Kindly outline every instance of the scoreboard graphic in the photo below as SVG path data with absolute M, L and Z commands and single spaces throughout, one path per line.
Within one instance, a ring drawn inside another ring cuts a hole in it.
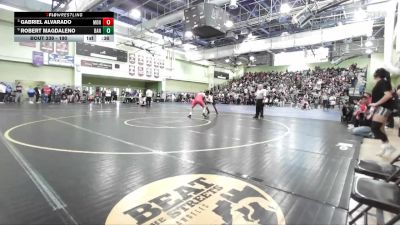
M 14 12 L 14 41 L 17 42 L 114 42 L 114 12 Z

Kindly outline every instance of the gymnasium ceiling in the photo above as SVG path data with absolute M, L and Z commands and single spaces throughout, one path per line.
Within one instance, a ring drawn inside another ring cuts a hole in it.
M 198 49 L 206 49 L 241 43 L 248 38 L 248 34 L 251 33 L 254 39 L 263 39 L 301 32 L 332 27 L 368 19 L 374 21 L 373 36 L 372 38 L 378 40 L 383 38 L 384 16 L 382 13 L 371 12 L 366 9 L 388 1 L 389 0 L 354 0 L 350 1 L 342 0 L 314 0 L 237 0 L 237 9 L 229 9 L 230 0 L 210 0 L 211 3 L 218 2 L 219 6 L 227 11 L 230 15 L 234 25 L 229 31 L 230 35 L 220 37 L 205 39 L 196 38 L 188 39 L 184 37 L 184 27 L 183 16 L 170 23 L 147 27 L 147 24 L 152 21 L 161 21 L 167 16 L 182 13 L 182 10 L 190 6 L 203 2 L 198 0 L 88 0 L 95 3 L 90 6 L 86 11 L 112 11 L 116 13 L 118 20 L 138 27 L 142 27 L 143 31 L 157 33 L 169 38 L 182 44 L 188 43 L 193 45 Z M 10 4 L 15 6 L 19 6 L 33 8 L 37 10 L 47 10 L 51 9 L 51 2 L 56 10 L 63 11 L 62 6 L 73 4 L 75 0 L 39 0 L 0 0 L 0 3 Z M 301 11 L 306 6 L 322 11 L 315 14 L 307 25 L 300 27 L 292 23 L 292 17 Z M 356 43 L 361 41 L 360 37 L 353 40 L 344 40 L 338 43 L 320 43 L 333 49 L 334 45 L 346 43 Z M 281 6 L 285 3 L 289 5 L 292 10 L 288 13 L 281 13 Z M 134 19 L 131 13 L 135 8 L 141 12 L 140 19 Z M 365 9 L 367 13 L 363 18 L 358 18 L 358 11 Z M 328 5 L 332 6 L 325 10 L 319 10 Z M 286 50 L 301 50 L 299 49 L 283 49 Z M 184 46 L 175 46 L 182 48 Z M 365 51 L 364 48 L 359 51 Z M 268 52 L 272 54 L 277 52 Z

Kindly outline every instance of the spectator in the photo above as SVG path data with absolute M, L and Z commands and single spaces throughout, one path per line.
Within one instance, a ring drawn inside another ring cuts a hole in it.
M 34 104 L 35 90 L 31 87 L 30 86 L 27 92 L 29 99 L 29 104 Z
M 20 83 L 19 81 L 16 86 L 16 95 L 15 102 L 20 103 L 22 102 L 23 93 L 22 92 L 23 88 L 21 84 Z
M 73 91 L 71 87 L 70 86 L 66 86 L 68 87 L 65 89 L 65 94 L 67 95 L 67 99 L 68 103 L 73 103 L 73 97 L 74 99 L 73 92 Z
M 381 140 L 383 149 L 378 155 L 387 158 L 395 151 L 394 147 L 390 144 L 384 129 L 386 123 L 388 118 L 394 110 L 394 103 L 392 89 L 390 73 L 384 69 L 380 68 L 375 71 L 374 76 L 376 83 L 372 91 L 372 103 L 369 105 L 373 108 L 372 110 L 374 113 L 372 119 L 371 127 L 374 137 Z
M 0 101 L 3 101 L 1 102 L 0 103 L 4 103 L 6 101 L 4 101 L 6 93 L 7 85 L 5 83 L 1 82 L 0 83 Z
M 12 91 L 13 91 L 11 86 L 9 85 L 7 85 L 6 89 L 6 93 L 3 100 L 5 104 L 6 103 L 8 102 L 8 103 L 12 102 Z
M 151 106 L 152 97 L 153 95 L 153 91 L 151 89 L 147 89 L 146 94 L 146 106 L 149 107 Z
M 111 102 L 111 93 L 112 93 L 110 88 L 108 88 L 105 92 L 105 103 L 108 104 Z
M 35 103 L 39 103 L 38 102 L 40 98 L 40 91 L 38 87 L 36 87 L 34 88 L 35 92 L 35 94 L 36 100 L 35 98 Z

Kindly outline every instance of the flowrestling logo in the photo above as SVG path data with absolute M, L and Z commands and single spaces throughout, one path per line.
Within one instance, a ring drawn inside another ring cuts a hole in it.
M 123 198 L 111 211 L 106 221 L 106 225 L 111 225 L 134 224 L 138 225 L 147 224 L 155 225 L 164 224 L 175 224 L 179 225 L 188 224 L 196 225 L 203 224 L 238 224 L 242 225 L 259 224 L 276 224 L 285 225 L 285 219 L 282 211 L 277 203 L 266 193 L 257 187 L 241 180 L 223 176 L 207 174 L 192 174 L 172 177 L 156 181 L 142 187 Z

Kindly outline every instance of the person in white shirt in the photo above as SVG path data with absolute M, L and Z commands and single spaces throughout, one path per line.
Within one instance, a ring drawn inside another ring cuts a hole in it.
M 0 84 L 0 102 L 1 104 L 5 102 L 4 100 L 6 98 L 4 97 L 6 94 L 7 85 L 2 82 Z
M 260 115 L 261 118 L 265 117 L 263 115 L 263 113 L 264 101 L 267 95 L 267 93 L 266 89 L 264 89 L 262 84 L 259 84 L 257 87 L 257 91 L 255 92 L 256 108 L 256 113 L 254 117 L 252 118 L 258 119 Z
M 111 89 L 108 88 L 106 91 L 105 96 L 106 97 L 105 100 L 106 104 L 109 104 L 111 101 Z
M 150 107 L 151 105 L 152 97 L 153 95 L 153 91 L 151 89 L 147 89 L 146 94 L 146 106 Z
M 336 97 L 333 95 L 332 94 L 329 98 L 329 102 L 332 109 L 335 108 L 336 102 Z

